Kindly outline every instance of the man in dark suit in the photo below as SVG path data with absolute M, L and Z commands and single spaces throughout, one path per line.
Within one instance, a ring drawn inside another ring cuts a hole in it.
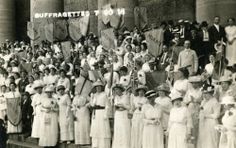
M 219 16 L 215 16 L 214 19 L 214 23 L 208 30 L 209 34 L 209 38 L 212 51 L 214 51 L 214 46 L 215 44 L 220 42 L 223 41 L 225 42 L 226 40 L 226 35 L 224 27 L 223 28 L 220 24 L 220 18 Z
M 208 27 L 208 23 L 205 21 L 203 21 L 200 26 L 200 30 L 198 32 L 198 36 L 197 34 L 199 41 L 199 54 L 198 56 L 203 58 L 199 58 L 202 60 L 199 60 L 199 65 L 203 70 L 205 66 L 208 62 L 209 57 L 210 53 L 215 52 L 213 51 L 212 50 L 212 49 L 210 45 L 210 41 Z

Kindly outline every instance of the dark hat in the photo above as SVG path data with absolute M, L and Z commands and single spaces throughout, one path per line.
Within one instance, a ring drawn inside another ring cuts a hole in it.
M 134 90 L 137 92 L 141 90 L 143 90 L 145 93 L 147 91 L 147 87 L 143 85 L 139 85 L 141 86 L 137 86 L 139 87 Z
M 61 90 L 65 90 L 65 86 L 61 85 L 60 84 L 57 88 L 57 91 Z
M 113 86 L 113 90 L 116 88 L 118 88 L 122 90 L 123 91 L 126 89 L 122 86 L 124 85 L 119 84 L 115 84 L 117 85 Z
M 215 88 L 214 90 L 215 87 L 211 85 L 207 85 L 203 86 L 202 92 L 205 93 L 209 93 L 214 92 Z
M 204 20 L 201 24 L 201 27 L 207 27 L 208 25 L 209 24 L 205 21 Z
M 126 66 L 122 66 L 121 68 L 120 66 L 120 71 L 128 72 L 128 68 Z

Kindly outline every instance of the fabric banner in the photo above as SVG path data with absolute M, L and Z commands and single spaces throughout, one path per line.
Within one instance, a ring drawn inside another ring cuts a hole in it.
M 21 118 L 22 114 L 20 105 L 21 103 L 21 99 L 19 98 L 8 98 L 6 102 L 7 102 L 7 113 L 8 119 L 12 125 L 13 124 L 15 126 L 16 126 L 21 122 Z
M 65 40 L 68 35 L 67 25 L 67 21 L 65 20 L 57 20 L 54 24 L 53 30 L 53 34 L 54 40 L 58 40 L 60 41 Z
M 27 33 L 28 37 L 32 40 L 36 40 L 40 38 L 40 32 L 39 31 L 40 23 L 32 22 L 27 22 Z
M 62 52 L 65 58 L 72 56 L 71 55 L 70 48 L 71 50 L 71 42 L 69 41 L 64 41 L 66 42 L 61 42 L 62 50 Z
M 167 75 L 165 71 L 153 71 L 155 72 L 150 72 L 146 73 L 146 84 L 149 89 L 152 89 L 158 87 L 161 83 L 165 83 L 167 78 Z
M 54 41 L 53 38 L 54 40 L 53 34 L 53 30 L 54 26 L 53 23 L 50 23 L 46 25 L 45 24 L 44 28 L 46 40 L 50 41 L 48 42 L 53 42 Z
M 74 19 L 71 19 L 68 21 L 69 25 L 69 34 L 71 38 L 75 41 L 78 41 L 83 35 L 86 36 L 88 32 L 89 26 L 89 16 L 87 16 L 83 17 Z
M 69 26 L 69 35 L 72 40 L 77 41 L 82 37 L 81 31 L 79 25 L 80 27 L 80 22 L 78 18 L 76 19 L 72 19 L 68 20 Z
M 137 27 L 142 29 L 143 28 L 148 24 L 147 11 L 146 7 L 135 7 L 134 10 L 134 16 L 135 26 L 137 26 Z
M 115 44 L 114 39 L 115 41 L 114 29 L 112 28 L 108 28 L 110 29 L 102 30 L 101 33 L 101 43 L 104 48 L 108 50 L 109 49 L 113 49 L 115 48 Z
M 122 16 L 115 14 L 114 14 L 110 16 L 110 24 L 113 28 L 117 29 L 120 28 L 121 24 L 121 22 Z
M 164 35 L 164 31 L 161 29 L 156 29 L 149 31 L 145 33 L 145 35 L 146 39 L 149 52 L 154 56 L 158 56 L 160 55 L 162 51 L 162 47 Z
M 82 76 L 81 75 L 78 79 L 77 84 L 79 84 L 75 86 L 75 94 L 77 95 L 88 96 L 92 89 L 92 81 L 89 80 Z

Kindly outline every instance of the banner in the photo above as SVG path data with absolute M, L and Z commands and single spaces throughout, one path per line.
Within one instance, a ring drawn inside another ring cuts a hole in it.
M 46 40 L 50 41 L 48 42 L 53 42 L 54 40 L 53 34 L 53 30 L 54 26 L 53 23 L 50 23 L 46 25 L 45 24 L 44 28 Z
M 6 103 L 7 101 L 7 111 L 8 121 L 15 126 L 19 125 L 19 124 L 21 121 L 22 112 L 21 111 L 21 105 L 20 107 L 21 102 L 21 98 L 7 98 L 6 101 L 7 99 Z
M 28 37 L 32 40 L 36 40 L 40 38 L 40 32 L 39 31 L 40 23 L 32 22 L 27 22 L 27 33 Z
M 120 28 L 121 24 L 121 22 L 122 16 L 120 15 L 114 14 L 110 16 L 110 24 L 113 28 L 117 29 Z
M 161 29 L 156 29 L 149 31 L 145 33 L 145 35 L 146 39 L 149 52 L 154 56 L 158 56 L 160 55 L 162 51 L 162 47 L 164 35 L 164 31 Z
M 87 35 L 89 24 L 89 17 L 85 16 L 87 17 L 84 17 L 73 19 L 68 20 L 69 26 L 69 32 L 70 38 L 74 40 L 74 41 L 78 41 L 84 34 L 84 36 Z
M 135 7 L 134 10 L 134 16 L 135 26 L 137 26 L 137 27 L 142 29 L 148 24 L 147 11 L 146 7 Z
M 71 55 L 70 48 L 71 50 L 71 42 L 69 41 L 64 41 L 66 42 L 61 42 L 62 52 L 65 58 L 72 56 Z
M 103 47 L 107 50 L 109 49 L 113 49 L 115 48 L 115 44 L 114 39 L 115 39 L 114 30 L 113 28 L 108 28 L 110 29 L 102 30 L 101 33 L 101 43 Z
M 58 40 L 60 41 L 65 40 L 68 35 L 67 25 L 67 21 L 65 20 L 58 20 L 54 23 L 53 34 L 54 40 Z

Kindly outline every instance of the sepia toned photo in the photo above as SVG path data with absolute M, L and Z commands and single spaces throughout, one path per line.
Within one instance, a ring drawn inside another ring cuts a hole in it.
M 0 0 L 0 148 L 236 148 L 236 4 L 236 0 Z

